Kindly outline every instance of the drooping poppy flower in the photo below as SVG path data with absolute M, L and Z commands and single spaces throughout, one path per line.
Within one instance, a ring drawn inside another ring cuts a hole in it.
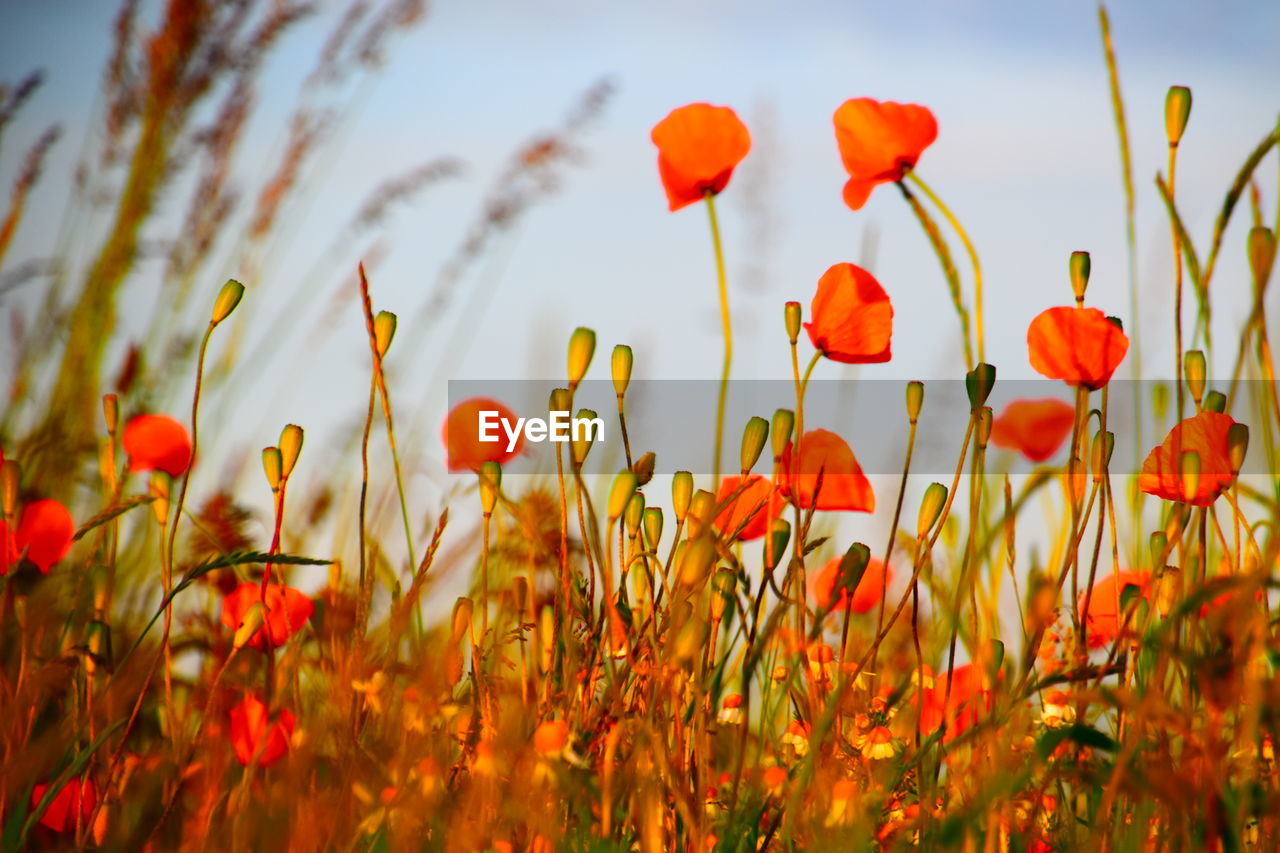
M 1051 379 L 1060 379 L 1071 385 L 1096 390 L 1106 385 L 1123 360 L 1129 347 L 1129 340 L 1122 330 L 1097 308 L 1063 307 L 1050 308 L 1035 317 L 1028 328 L 1027 337 L 1031 365 L 1039 373 Z
M 97 803 L 95 784 L 90 779 L 83 782 L 77 777 L 73 777 L 60 789 L 41 817 L 39 823 L 52 831 L 60 833 L 76 831 L 78 821 L 81 827 L 88 826 Z M 31 793 L 31 808 L 35 808 L 45 795 L 49 787 L 49 784 L 36 784 Z
M 442 431 L 442 437 L 446 450 L 446 464 L 450 472 L 477 471 L 484 462 L 505 463 L 522 452 L 524 447 L 523 430 L 518 431 L 515 443 L 511 448 L 508 430 L 516 431 L 518 418 L 510 408 L 491 398 L 475 397 L 459 403 L 448 413 Z
M 718 194 L 727 186 L 734 169 L 750 150 L 750 136 L 746 127 L 732 109 L 703 103 L 694 103 L 676 109 L 652 128 L 651 139 L 659 150 L 658 167 L 671 212 L 701 200 L 707 193 Z
M 793 444 L 788 443 L 780 460 L 780 487 L 802 510 L 813 506 L 817 490 L 816 508 L 820 510 L 847 510 L 874 512 L 875 502 L 873 490 L 847 443 L 839 436 L 827 430 L 817 429 L 805 433 L 801 439 L 799 457 L 792 468 Z M 821 471 L 821 483 L 817 482 Z
M 813 345 L 831 360 L 843 363 L 880 363 L 889 361 L 893 311 L 888 294 L 868 271 L 851 263 L 838 263 L 829 268 L 820 279 L 811 306 L 812 320 L 804 324 Z
M 1089 648 L 1100 648 L 1113 642 L 1120 634 L 1123 616 L 1119 601 L 1125 587 L 1132 585 L 1138 587 L 1141 597 L 1151 601 L 1151 574 L 1144 571 L 1121 571 L 1106 576 L 1097 581 L 1088 595 L 1088 610 L 1086 616 L 1086 641 Z M 1082 612 L 1086 604 L 1086 593 L 1081 592 L 1077 605 Z M 1134 629 L 1130 624 L 1129 631 Z
M 768 478 L 758 475 L 749 475 L 741 492 L 720 514 L 715 521 L 716 528 L 723 534 L 728 535 L 734 532 L 750 517 L 738 538 L 739 541 L 751 541 L 765 535 L 773 521 L 779 516 L 785 504 L 780 492 Z M 716 499 L 717 505 L 726 500 L 740 488 L 742 481 L 741 476 L 730 476 L 722 480 Z
M 839 579 L 842 557 L 834 557 L 818 573 L 810 576 L 810 591 L 816 605 L 820 608 L 830 608 L 837 611 L 847 609 L 856 613 L 866 613 L 879 605 L 883 589 L 892 578 L 892 574 L 879 559 L 871 558 L 866 567 L 864 573 L 852 595 L 845 589 L 840 589 L 833 605 L 833 595 Z
M 837 142 L 844 166 L 850 177 L 844 188 L 843 197 L 849 207 L 857 211 L 863 206 L 872 190 L 880 184 L 900 181 L 908 170 L 914 168 L 921 154 L 937 137 L 937 122 L 930 110 L 920 105 L 877 101 L 869 97 L 846 100 L 833 115 Z
M 288 639 L 305 625 L 312 615 L 314 607 L 310 598 L 298 590 L 270 583 L 267 587 L 262 626 L 250 637 L 249 644 L 260 650 L 283 645 Z M 260 583 L 243 583 L 223 599 L 221 622 L 234 631 L 240 627 L 252 606 L 262 600 Z
M 1178 501 L 1197 506 L 1209 506 L 1233 480 L 1229 455 L 1228 432 L 1235 422 L 1228 414 L 1205 411 L 1183 420 L 1172 429 L 1161 445 L 1152 449 L 1143 464 L 1138 484 L 1143 492 L 1171 501 Z M 1198 455 L 1200 470 L 1193 493 L 1187 493 L 1182 475 L 1181 454 L 1192 452 Z
M 266 768 L 276 763 L 287 754 L 295 725 L 295 717 L 289 710 L 281 710 L 275 722 L 270 722 L 266 705 L 252 694 L 247 696 L 230 710 L 230 736 L 237 760 L 244 766 L 249 765 L 257 753 L 259 767 Z
M 122 439 L 124 449 L 129 459 L 130 471 L 161 470 L 176 478 L 188 469 L 192 455 L 192 443 L 185 427 L 175 419 L 166 415 L 137 415 L 126 424 Z
M 1011 402 L 993 422 L 990 437 L 991 442 L 1000 447 L 1018 451 L 1032 461 L 1041 462 L 1053 456 L 1071 434 L 1075 417 L 1074 406 L 1053 397 L 1039 400 L 1016 400 Z

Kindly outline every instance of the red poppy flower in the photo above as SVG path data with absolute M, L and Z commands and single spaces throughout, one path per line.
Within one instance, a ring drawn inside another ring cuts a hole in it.
M 782 453 L 780 484 L 784 494 L 791 498 L 800 508 L 806 509 L 814 505 L 814 491 L 818 491 L 816 508 L 820 510 L 847 510 L 873 512 L 875 505 L 873 490 L 847 443 L 836 434 L 822 429 L 805 432 L 801 442 L 800 453 L 793 472 L 792 460 L 793 446 L 790 442 Z M 817 484 L 821 471 L 821 485 Z
M 268 584 L 266 595 L 266 611 L 263 615 L 263 624 L 251 637 L 249 644 L 261 650 L 282 645 L 306 624 L 313 612 L 313 602 L 303 592 L 276 584 Z M 243 583 L 223 599 L 221 622 L 234 631 L 240 627 L 251 607 L 262 600 L 260 583 Z
M 875 278 L 862 268 L 850 263 L 838 263 L 829 268 L 820 279 L 811 306 L 812 321 L 804 323 L 813 345 L 831 360 L 844 363 L 879 363 L 889 361 L 893 311 L 888 295 Z
M 780 514 L 784 505 L 784 501 L 778 490 L 769 479 L 759 475 L 750 475 L 747 479 L 747 484 L 738 495 L 720 514 L 715 521 L 716 528 L 726 535 L 731 534 L 750 516 L 750 520 L 742 530 L 738 541 L 750 541 L 759 538 L 767 533 L 771 524 Z M 742 480 L 741 476 L 730 476 L 722 480 L 716 499 L 717 505 L 726 500 L 739 488 Z
M 871 558 L 861 578 L 851 597 L 847 590 L 841 589 L 833 610 L 849 610 L 856 613 L 866 613 L 879 605 L 883 589 L 893 576 L 879 559 Z M 836 557 L 829 561 L 816 575 L 812 575 L 810 581 L 811 594 L 818 608 L 826 608 L 832 605 L 833 592 L 839 579 L 839 571 L 842 557 Z
M 1054 455 L 1070 435 L 1074 426 L 1075 411 L 1073 406 L 1059 399 L 1048 398 L 1039 400 L 1016 400 L 1008 404 L 1002 413 L 993 421 L 990 439 L 997 446 L 1018 451 L 1032 461 L 1041 462 Z
M 230 710 L 230 736 L 237 759 L 242 765 L 248 766 L 259 751 L 258 766 L 266 768 L 277 762 L 287 754 L 295 723 L 294 715 L 287 710 L 281 710 L 275 723 L 270 723 L 266 706 L 256 696 L 246 695 L 243 701 Z
M 921 716 L 921 729 L 928 735 L 945 722 L 947 729 L 943 741 L 948 742 L 976 723 L 981 712 L 990 709 L 992 699 L 990 690 L 983 686 L 983 673 L 971 662 L 933 679 L 933 687 L 922 687 L 917 703 L 923 702 Z M 948 682 L 951 690 L 948 696 Z
M 448 414 L 441 433 L 446 450 L 446 464 L 450 472 L 478 471 L 483 463 L 492 461 L 503 464 L 523 451 L 524 446 L 523 431 L 518 435 L 514 448 L 508 451 L 509 439 L 507 429 L 515 430 L 519 419 L 511 409 L 493 399 L 478 397 L 459 402 Z M 489 440 L 482 440 L 481 417 L 486 418 L 484 434 Z
M 1228 431 L 1235 422 L 1230 416 L 1221 413 L 1205 411 L 1183 420 L 1174 427 L 1161 445 L 1151 450 L 1141 469 L 1139 485 L 1143 492 L 1171 501 L 1178 501 L 1197 506 L 1209 506 L 1233 480 L 1229 456 Z M 1180 453 L 1194 452 L 1199 456 L 1200 470 L 1194 493 L 1187 495 L 1181 473 Z
M 44 499 L 32 502 L 24 507 L 14 539 L 17 552 L 21 553 L 25 549 L 27 558 L 39 568 L 41 572 L 47 574 L 54 563 L 62 559 L 70 549 L 75 531 L 74 521 L 66 508 L 56 500 Z
M 92 780 L 86 780 L 82 785 L 81 779 L 73 777 L 60 789 L 41 817 L 39 823 L 52 831 L 61 833 L 76 830 L 78 821 L 80 826 L 87 826 L 92 817 L 97 802 L 95 785 Z M 32 789 L 31 800 L 31 808 L 35 808 L 42 799 L 49 788 L 49 784 L 38 784 Z
M 1033 319 L 1028 329 L 1027 338 L 1031 365 L 1038 372 L 1051 379 L 1060 379 L 1071 385 L 1082 385 L 1091 390 L 1096 390 L 1107 384 L 1127 353 L 1129 341 L 1124 332 L 1098 309 L 1077 307 L 1055 307 L 1046 310 Z
M 674 211 L 703 199 L 706 193 L 719 194 L 727 185 L 734 169 L 750 150 L 750 137 L 747 129 L 732 109 L 703 103 L 694 103 L 675 109 L 652 129 L 651 138 L 659 150 L 658 164 L 660 176 L 669 201 L 669 210 Z
M 166 415 L 144 415 L 135 416 L 126 426 L 123 435 L 123 447 L 129 459 L 130 471 L 151 470 L 161 470 L 177 478 L 188 469 L 192 455 L 192 445 L 186 429 L 176 420 Z
M 880 184 L 901 181 L 908 169 L 913 169 L 922 153 L 937 137 L 937 123 L 931 111 L 923 106 L 890 102 L 879 102 L 869 98 L 847 100 L 835 111 L 834 120 L 837 141 L 844 166 L 850 177 L 843 190 L 844 201 L 855 211 L 861 208 L 874 188 Z
M 1131 585 L 1138 587 L 1142 597 L 1150 601 L 1151 591 L 1151 576 L 1149 572 L 1121 571 L 1106 576 L 1096 582 L 1088 596 L 1088 609 L 1086 627 L 1086 640 L 1089 648 L 1098 648 L 1108 645 L 1119 636 L 1123 613 L 1119 606 L 1119 599 L 1125 587 Z M 1081 592 L 1076 606 L 1084 610 L 1086 594 Z

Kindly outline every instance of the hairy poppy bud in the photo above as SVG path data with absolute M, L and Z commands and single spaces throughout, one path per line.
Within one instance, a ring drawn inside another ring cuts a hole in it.
M 833 603 L 838 600 L 842 591 L 851 596 L 857 588 L 863 577 L 869 564 L 871 557 L 869 548 L 864 543 L 854 542 L 842 558 L 838 568 L 837 585 L 830 593 Z
M 1206 365 L 1204 353 L 1198 350 L 1191 350 L 1184 353 L 1184 374 L 1186 383 L 1194 401 L 1199 405 L 1203 395 L 1206 378 Z
M 245 291 L 244 285 L 232 278 L 223 285 L 215 301 L 211 316 L 211 325 L 215 326 L 225 320 L 237 307 Z
M 625 521 L 628 533 L 631 538 L 635 538 L 638 534 L 645 511 L 645 498 L 643 493 L 637 491 L 632 494 L 625 511 Z
M 935 482 L 930 484 L 926 489 L 922 499 L 918 516 L 917 533 L 917 538 L 922 539 L 933 527 L 940 515 L 947 498 L 948 490 L 944 485 Z
M 608 520 L 613 521 L 622 515 L 636 488 L 636 478 L 634 473 L 628 469 L 618 473 L 613 482 L 607 506 Z
M 571 451 L 574 464 L 581 467 L 584 463 L 593 444 L 591 436 L 593 430 L 589 429 L 578 430 L 574 429 L 571 441 Z M 589 421 L 597 419 L 599 415 L 594 410 L 580 409 L 575 417 L 580 421 L 584 420 Z
M 748 422 L 744 430 L 741 449 L 741 472 L 743 476 L 747 475 L 757 462 L 761 454 L 769 432 L 769 423 L 761 417 L 753 416 Z
M 576 388 L 586 374 L 594 353 L 596 342 L 596 336 L 594 331 L 585 327 L 578 327 L 571 335 L 568 351 L 568 376 L 570 391 Z
M 278 447 L 272 446 L 263 449 L 262 458 L 264 473 L 273 492 L 280 488 L 282 477 L 282 453 Z
M 1270 230 L 1263 226 L 1256 226 L 1249 232 L 1247 246 L 1249 264 L 1256 288 L 1264 287 L 1270 275 L 1276 252 L 1276 242 L 1274 233 Z
M 549 399 L 549 412 L 566 412 L 570 411 L 571 401 L 571 395 L 568 389 L 564 388 L 556 388 L 551 393 Z
M 736 599 L 735 591 L 736 585 L 736 578 L 730 570 L 722 568 L 715 572 L 712 581 L 711 615 L 714 620 L 722 620 L 727 612 L 732 612 Z
M 644 510 L 643 519 L 643 525 L 646 547 L 652 551 L 656 550 L 661 540 L 663 529 L 664 519 L 663 510 L 659 507 L 649 507 Z
M 104 419 L 108 433 L 115 434 L 118 424 L 118 399 L 116 394 L 106 394 L 103 398 L 103 405 Z
M 765 570 L 771 572 L 778 564 L 789 543 L 791 526 L 785 519 L 777 518 L 771 523 L 769 532 L 764 542 L 764 557 L 763 561 Z
M 979 450 L 985 450 L 989 441 L 993 422 L 992 408 L 984 406 L 979 412 L 976 421 L 975 437 L 977 446 Z
M 454 644 L 461 639 L 470 629 L 474 610 L 474 602 L 468 597 L 460 597 L 456 600 L 451 617 L 451 640 Z
M 1247 425 L 1242 423 L 1234 423 L 1229 427 L 1227 436 L 1228 446 L 1228 457 L 1232 474 L 1238 474 L 1242 466 L 1247 451 L 1249 440 L 1249 429 Z
M 644 454 L 637 459 L 632 466 L 632 470 L 636 475 L 637 487 L 643 487 L 651 481 L 654 473 L 656 462 L 656 455 L 651 451 Z
M 678 524 L 682 524 L 685 520 L 692 498 L 694 485 L 692 473 L 685 471 L 677 471 L 673 477 L 672 482 L 672 497 L 674 513 Z
M 501 483 L 502 469 L 498 462 L 488 461 L 481 464 L 479 471 L 479 488 L 482 510 L 486 516 L 491 515 L 496 506 Z
M 1084 251 L 1076 251 L 1071 254 L 1069 262 L 1069 272 L 1072 289 L 1077 303 L 1083 303 L 1087 286 L 1089 281 L 1091 269 L 1091 261 L 1089 253 Z
M 789 301 L 785 303 L 784 312 L 784 317 L 786 330 L 789 340 L 792 345 L 796 345 L 801 327 L 802 310 L 801 305 L 798 301 Z
M 631 348 L 625 345 L 616 345 L 613 351 L 611 364 L 612 379 L 616 394 L 620 399 L 625 394 L 631 378 L 633 363 L 633 354 Z
M 918 381 L 910 381 L 906 387 L 906 407 L 910 423 L 916 423 L 922 408 L 924 396 L 924 386 L 922 382 Z
M 1105 432 L 1100 431 L 1094 436 L 1091 448 L 1091 470 L 1095 479 L 1101 479 L 1107 470 L 1114 450 L 1115 442 L 1114 433 L 1109 431 Z
M 1171 86 L 1167 93 L 1165 107 L 1166 133 L 1170 146 L 1178 146 L 1188 122 L 1192 104 L 1192 94 L 1189 88 L 1182 86 Z
M 679 569 L 679 579 L 682 584 L 692 587 L 698 585 L 705 580 L 717 556 L 714 536 L 709 533 L 690 540 L 683 552 Z
M 397 315 L 389 311 L 379 311 L 374 320 L 375 343 L 378 351 L 379 358 L 385 358 L 396 332 L 398 320 Z
M 700 489 L 693 494 L 687 515 L 689 539 L 697 537 L 705 525 L 712 521 L 712 516 L 716 503 L 716 496 L 708 490 Z
M 793 410 L 778 408 L 773 415 L 771 431 L 772 438 L 771 447 L 775 460 L 781 457 L 791 439 L 795 420 L 795 414 Z
M 980 363 L 972 370 L 967 373 L 965 381 L 966 389 L 972 410 L 976 410 L 985 405 L 987 398 L 991 392 L 996 378 L 996 366 L 986 363 Z
M 1220 413 L 1225 411 L 1227 401 L 1225 395 L 1219 391 L 1211 390 L 1205 396 L 1202 408 L 1206 411 Z
M 1199 454 L 1194 451 L 1186 451 L 1181 454 L 1180 465 L 1180 474 L 1184 497 L 1196 496 L 1201 470 L 1201 462 Z
M 5 459 L 0 474 L 0 495 L 2 493 L 3 513 L 6 518 L 12 519 L 16 516 L 17 504 L 17 498 L 19 490 L 21 477 L 21 468 L 17 460 Z
M 240 649 L 247 645 L 263 624 L 265 617 L 265 610 L 262 601 L 256 601 L 246 610 L 240 624 L 235 631 L 233 639 L 233 648 Z
M 164 524 L 167 519 L 169 503 L 171 476 L 164 471 L 154 470 L 151 474 L 149 485 L 150 494 L 155 499 L 152 504 L 153 509 L 157 522 Z
M 290 475 L 298 459 L 303 444 L 304 432 L 300 426 L 289 424 L 282 431 L 279 444 L 282 466 L 282 475 L 286 480 Z

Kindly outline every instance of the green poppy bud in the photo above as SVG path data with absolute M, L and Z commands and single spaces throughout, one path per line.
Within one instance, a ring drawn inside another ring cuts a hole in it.
M 289 424 L 282 431 L 279 443 L 282 465 L 282 474 L 285 479 L 289 477 L 299 456 L 303 444 L 304 432 L 302 428 L 293 424 Z
M 233 641 L 233 647 L 239 649 L 248 644 L 263 624 L 265 617 L 265 610 L 262 601 L 257 601 L 252 604 L 245 613 L 244 618 L 234 632 Z
M 778 408 L 773 415 L 771 431 L 771 448 L 775 459 L 779 458 L 791 440 L 795 419 L 795 414 L 793 410 Z
M 1228 456 L 1232 474 L 1238 474 L 1241 469 L 1247 451 L 1249 440 L 1249 429 L 1247 425 L 1242 423 L 1233 423 L 1228 430 Z
M 1206 411 L 1221 413 L 1225 411 L 1227 401 L 1225 395 L 1219 391 L 1211 390 L 1205 396 L 1202 408 Z
M 578 327 L 571 335 L 568 351 L 568 377 L 570 390 L 575 389 L 586 374 L 594 353 L 596 342 L 596 336 L 594 331 L 585 327 Z
M 744 430 L 741 449 L 741 473 L 745 477 L 755 465 L 761 454 L 768 436 L 769 424 L 764 418 L 753 416 L 748 422 Z
M 639 532 L 645 509 L 645 496 L 639 491 L 633 493 L 624 513 L 628 534 L 631 538 L 635 538 Z
M 796 301 L 789 301 L 785 304 L 784 311 L 784 317 L 786 330 L 790 344 L 796 345 L 801 328 L 802 309 L 800 303 Z
M 922 382 L 918 381 L 910 381 L 906 387 L 906 407 L 910 423 L 916 423 L 922 408 L 924 396 L 924 386 Z
M 1192 104 L 1192 94 L 1189 88 L 1182 86 L 1172 86 L 1168 91 L 1165 104 L 1165 110 L 1166 132 L 1169 144 L 1174 147 L 1179 144 L 1188 122 Z
M 980 363 L 972 370 L 967 373 L 965 381 L 966 388 L 972 411 L 984 406 L 996 379 L 996 366 L 986 363 Z
M 984 406 L 979 412 L 975 424 L 975 435 L 977 447 L 981 450 L 985 450 L 988 444 L 991 432 L 993 421 L 992 408 Z
M 1248 236 L 1247 246 L 1249 263 L 1255 287 L 1262 287 L 1268 280 L 1275 257 L 1276 251 L 1276 242 L 1274 233 L 1262 225 L 1252 228 Z
M 646 546 L 649 551 L 656 551 L 661 541 L 664 522 L 663 510 L 659 507 L 649 507 L 644 510 L 643 525 Z
M 707 577 L 717 557 L 715 537 L 709 533 L 690 540 L 682 554 L 679 570 L 679 581 L 686 586 L 693 587 L 700 585 Z
M 922 499 L 918 516 L 917 533 L 917 538 L 923 539 L 936 523 L 946 502 L 948 491 L 944 485 L 935 482 L 930 484 L 926 489 Z
M 628 469 L 618 473 L 612 485 L 607 506 L 608 517 L 609 521 L 615 520 L 622 515 L 636 488 L 636 478 L 634 473 Z
M 569 412 L 571 405 L 571 395 L 568 389 L 564 388 L 556 388 L 551 393 L 549 399 L 549 412 Z
M 215 301 L 211 316 L 211 325 L 215 326 L 225 320 L 237 307 L 245 291 L 244 285 L 232 278 L 223 285 Z
M 1108 431 L 1104 433 L 1100 431 L 1094 435 L 1091 447 L 1091 470 L 1095 479 L 1101 479 L 1107 471 L 1114 450 L 1115 442 L 1114 433 Z
M 625 345 L 616 345 L 613 351 L 611 364 L 612 372 L 612 379 L 616 394 L 620 398 L 625 394 L 631 378 L 633 363 L 633 354 L 631 348 Z
M 279 447 L 272 446 L 262 449 L 262 459 L 264 471 L 269 484 L 273 492 L 278 491 L 282 480 L 282 455 Z
M 1192 350 L 1184 353 L 1184 375 L 1187 387 L 1194 401 L 1199 404 L 1203 395 L 1206 378 L 1206 365 L 1204 353 L 1198 350 Z
M 835 600 L 841 590 L 845 591 L 852 595 L 860 583 L 865 573 L 871 557 L 869 548 L 865 544 L 856 542 L 851 545 L 842 558 L 839 565 L 838 580 L 836 588 L 832 590 L 832 600 Z
M 763 545 L 764 554 L 763 563 L 766 571 L 771 572 L 778 564 L 788 545 L 792 526 L 785 519 L 777 518 L 771 524 L 770 529 Z
M 574 463 L 579 467 L 583 465 L 593 443 L 591 437 L 592 430 L 588 429 L 574 430 L 571 440 L 571 450 Z M 575 417 L 580 420 L 595 420 L 599 416 L 594 410 L 580 409 Z
M 487 516 L 491 515 L 496 506 L 500 489 L 502 470 L 500 464 L 494 461 L 485 461 L 479 468 L 479 490 L 483 513 Z
M 688 536 L 692 538 L 697 537 L 705 525 L 713 521 L 712 514 L 717 503 L 715 495 L 708 490 L 700 489 L 693 494 L 687 515 L 688 529 Z
M 379 358 L 385 358 L 396 332 L 398 320 L 397 315 L 389 311 L 379 311 L 374 321 L 375 341 Z
M 689 471 L 680 471 L 675 473 L 672 480 L 672 497 L 674 514 L 678 524 L 682 524 L 685 520 L 692 498 L 694 486 L 693 477 Z
M 1188 499 L 1195 496 L 1198 488 L 1201 471 L 1201 461 L 1198 453 L 1194 451 L 1184 451 L 1181 456 L 1180 463 L 1180 473 L 1183 493 L 1183 497 Z
M 1163 567 L 1165 561 L 1168 545 L 1168 536 L 1163 532 L 1153 532 L 1149 538 L 1149 549 L 1152 567 L 1158 570 Z
M 1084 251 L 1076 251 L 1071 254 L 1069 262 L 1069 272 L 1072 289 L 1077 303 L 1083 302 L 1091 271 L 1091 261 L 1089 253 Z

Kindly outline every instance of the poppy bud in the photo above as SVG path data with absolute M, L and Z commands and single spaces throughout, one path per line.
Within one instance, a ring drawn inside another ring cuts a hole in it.
M 631 470 L 623 470 L 617 474 L 612 485 L 607 506 L 608 520 L 612 522 L 622 515 L 636 488 L 636 476 Z
M 924 386 L 922 382 L 918 381 L 910 381 L 906 387 L 906 407 L 910 423 L 916 423 L 923 405 L 924 393 Z
M 1276 252 L 1276 242 L 1274 233 L 1265 227 L 1258 226 L 1251 229 L 1248 238 L 1247 247 L 1249 264 L 1256 287 L 1262 287 L 1267 283 Z
M 690 540 L 682 555 L 679 571 L 679 579 L 682 584 L 692 587 L 700 584 L 707 576 L 717 556 L 717 552 L 714 538 L 710 533 Z
M 278 491 L 282 477 L 282 455 L 280 449 L 274 446 L 270 446 L 263 449 L 262 454 L 262 459 L 265 475 L 273 492 Z
M 688 537 L 692 539 L 698 536 L 704 525 L 712 520 L 712 514 L 716 504 L 716 496 L 708 490 L 699 489 L 693 494 L 687 515 L 688 525 Z
M 673 477 L 672 482 L 672 497 L 674 513 L 678 524 L 684 524 L 691 500 L 694 486 L 692 473 L 685 471 L 677 471 Z
M 265 610 L 262 601 L 256 601 L 245 611 L 244 615 L 233 636 L 233 648 L 239 649 L 247 645 L 263 624 L 265 617 Z
M 635 474 L 638 488 L 647 485 L 651 480 L 654 473 L 656 462 L 656 458 L 654 453 L 651 451 L 645 453 L 636 460 L 632 466 L 632 469 Z
M 622 398 L 627 389 L 631 378 L 633 363 L 633 354 L 631 348 L 625 345 L 616 345 L 613 351 L 611 364 L 613 386 L 618 397 Z
M 785 303 L 784 312 L 784 317 L 786 330 L 790 343 L 794 346 L 797 342 L 801 326 L 802 311 L 801 304 L 797 301 L 789 301 Z
M 17 502 L 21 476 L 21 469 L 19 464 L 16 460 L 6 459 L 0 472 L 0 488 L 2 492 L 3 513 L 6 518 L 12 519 L 16 516 Z
M 502 468 L 497 462 L 487 461 L 481 464 L 479 471 L 479 490 L 483 513 L 487 516 L 491 515 L 496 506 L 501 482 Z
M 993 419 L 992 408 L 984 406 L 979 412 L 975 423 L 976 428 L 975 433 L 976 443 L 979 450 L 985 450 L 989 441 L 992 427 Z
M 1233 475 L 1238 474 L 1242 466 L 1247 450 L 1249 439 L 1249 429 L 1247 425 L 1242 423 L 1234 423 L 1229 427 L 1227 436 L 1228 448 L 1228 457 Z
M 171 477 L 165 472 L 156 470 L 151 473 L 149 488 L 150 493 L 155 499 L 152 504 L 153 510 L 157 521 L 162 524 L 166 522 L 169 506 L 170 485 Z
M 792 410 L 779 408 L 775 411 L 772 421 L 771 433 L 772 437 L 771 447 L 775 460 L 781 457 L 791 439 L 794 426 L 795 414 Z
M 652 551 L 656 550 L 661 540 L 663 530 L 664 516 L 661 507 L 649 507 L 644 510 L 643 519 L 644 536 L 647 548 Z
M 1196 495 L 1198 485 L 1201 472 L 1201 462 L 1199 454 L 1194 451 L 1186 451 L 1181 454 L 1180 467 L 1180 473 L 1184 498 Z
M 556 388 L 551 392 L 549 400 L 549 412 L 566 412 L 570 411 L 571 401 L 571 395 L 567 388 Z
M 237 307 L 244 293 L 245 289 L 243 285 L 234 279 L 230 279 L 222 287 L 216 299 L 211 316 L 211 325 L 215 326 L 225 320 Z
M 571 441 L 571 451 L 574 464 L 580 467 L 584 464 L 586 458 L 592 446 L 591 429 L 579 430 L 574 429 Z M 580 409 L 575 417 L 580 420 L 595 420 L 599 416 L 594 410 Z M 577 436 L 580 431 L 582 436 Z
M 594 331 L 585 327 L 578 327 L 571 335 L 568 351 L 568 377 L 570 390 L 576 389 L 586 373 L 594 353 L 596 342 L 596 336 Z
M 1162 618 L 1167 616 L 1171 609 L 1174 602 L 1178 597 L 1178 592 L 1181 585 L 1181 570 L 1174 566 L 1166 566 L 1158 575 L 1155 588 L 1155 605 Z M 1127 611 L 1132 602 L 1146 599 L 1140 587 L 1135 584 L 1127 584 L 1121 594 L 1122 608 Z M 1135 618 L 1134 624 L 1138 624 Z
M 753 416 L 748 422 L 743 434 L 741 450 L 741 472 L 743 476 L 747 475 L 757 462 L 761 454 L 769 432 L 769 423 L 761 417 Z
M 708 628 L 707 623 L 694 613 L 682 625 L 672 647 L 673 658 L 677 663 L 692 664 L 701 654 L 706 643 Z
M 474 602 L 468 597 L 459 597 L 455 603 L 451 618 L 451 642 L 456 643 L 470 630 L 474 607 Z
M 118 399 L 116 394 L 106 394 L 103 398 L 103 404 L 104 420 L 109 434 L 115 434 L 118 424 Z
M 769 533 L 764 542 L 764 557 L 763 561 L 765 570 L 771 572 L 778 564 L 788 545 L 792 526 L 785 519 L 777 518 L 771 524 Z
M 1109 431 L 1105 432 L 1099 431 L 1094 437 L 1091 447 L 1091 469 L 1095 479 L 1101 479 L 1106 471 L 1111 459 L 1114 449 L 1115 442 L 1113 433 Z
M 645 499 L 643 493 L 637 491 L 633 493 L 625 511 L 625 522 L 629 536 L 634 539 L 638 534 L 642 521 L 645 509 Z
M 1165 110 L 1166 132 L 1170 146 L 1178 146 L 1187 125 L 1192 104 L 1192 95 L 1189 88 L 1182 86 L 1171 86 L 1166 97 Z
M 850 546 L 839 565 L 837 586 L 830 593 L 832 602 L 839 600 L 842 590 L 850 595 L 856 590 L 864 575 L 871 558 L 869 548 L 863 543 L 855 542 Z
M 397 315 L 389 311 L 379 311 L 374 321 L 375 342 L 379 358 L 385 358 L 396 332 L 398 320 Z
M 464 663 L 462 655 L 458 648 L 451 646 L 444 651 L 443 662 L 444 675 L 446 683 L 453 687 L 460 681 Z
M 1204 391 L 1206 366 L 1204 352 L 1197 350 L 1192 350 L 1184 353 L 1184 374 L 1187 387 L 1194 401 L 1199 405 Z
M 1071 254 L 1069 262 L 1069 270 L 1071 285 L 1077 304 L 1083 303 L 1087 286 L 1090 278 L 1091 266 L 1090 253 L 1083 251 L 1076 251 Z
M 1215 390 L 1210 390 L 1205 396 L 1202 408 L 1206 411 L 1218 413 L 1224 413 L 1226 406 L 1226 396 L 1220 392 Z
M 984 405 L 994 385 L 996 377 L 996 366 L 986 363 L 981 363 L 966 374 L 965 384 L 972 411 L 978 409 Z
M 284 480 L 289 477 L 299 456 L 303 444 L 304 432 L 302 428 L 293 424 L 288 424 L 282 431 L 279 443 L 282 467 L 281 473 Z
M 944 485 L 935 482 L 930 484 L 926 489 L 922 499 L 918 516 L 917 537 L 922 540 L 937 522 L 947 498 L 948 490 Z

